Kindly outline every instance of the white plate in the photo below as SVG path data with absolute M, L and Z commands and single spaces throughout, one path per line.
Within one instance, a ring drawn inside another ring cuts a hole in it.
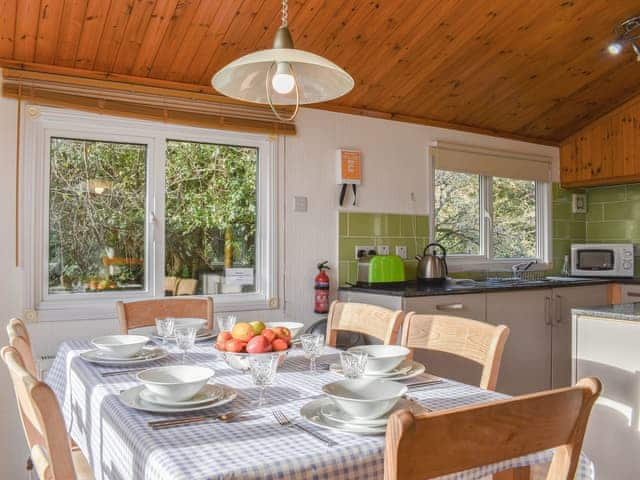
M 97 349 L 87 351 L 80 353 L 80 357 L 89 362 L 92 363 L 103 365 L 119 366 L 140 364 L 161 359 L 168 355 L 167 351 L 161 348 L 155 347 L 144 347 L 142 352 L 147 352 L 149 353 L 142 358 L 126 359 L 121 359 L 105 358 L 103 354 L 99 354 Z
M 365 374 L 362 378 L 375 378 L 387 380 L 396 381 L 405 380 L 413 378 L 422 374 L 426 371 L 426 366 L 419 362 L 412 361 L 411 367 L 404 373 L 394 373 L 384 377 L 377 375 L 373 375 Z M 336 364 L 332 364 L 330 367 L 331 371 L 337 373 L 342 374 L 342 370 L 340 365 Z
M 195 396 L 188 400 L 176 402 L 174 401 L 163 399 L 145 388 L 139 394 L 141 400 L 156 405 L 172 407 L 186 407 L 200 405 L 208 403 L 212 403 L 223 396 L 223 389 L 218 385 L 206 384 Z
M 340 409 L 332 402 L 324 404 L 320 407 L 320 411 L 321 415 L 332 421 L 344 424 L 350 424 L 358 426 L 371 427 L 379 427 L 386 426 L 389 415 L 400 409 L 411 409 L 412 405 L 410 401 L 401 398 L 396 405 L 386 414 L 383 417 L 374 419 L 356 419 L 350 416 Z
M 212 339 L 216 337 L 212 330 L 206 329 L 200 329 L 196 334 L 195 341 L 198 342 Z M 154 328 L 152 335 L 154 339 L 162 341 L 163 337 L 159 336 Z M 168 341 L 175 342 L 175 336 L 166 337 Z
M 324 416 L 321 412 L 323 407 L 326 407 L 327 404 L 332 404 L 331 400 L 327 398 L 322 398 L 310 402 L 304 405 L 299 412 L 301 416 L 311 423 L 319 427 L 348 433 L 352 433 L 364 435 L 384 435 L 386 431 L 386 424 L 381 426 L 363 426 L 338 422 Z
M 146 350 L 143 346 L 143 349 L 134 355 L 129 357 L 114 356 L 108 352 L 98 349 L 94 351 L 96 357 L 103 360 L 112 361 L 118 361 L 145 360 L 155 355 L 153 347 L 147 347 Z
M 222 390 L 222 395 L 219 399 L 209 403 L 192 406 L 177 406 L 177 407 L 161 405 L 157 405 L 146 401 L 140 398 L 140 392 L 145 389 L 145 385 L 139 385 L 124 391 L 119 394 L 119 399 L 125 405 L 133 409 L 156 413 L 169 413 L 171 414 L 209 409 L 226 404 L 234 400 L 238 393 L 232 388 L 225 385 L 219 385 Z
M 413 365 L 411 360 L 405 360 L 397 367 L 389 372 L 372 374 L 370 373 L 365 373 L 364 376 L 374 378 L 380 378 L 393 377 L 398 375 L 405 374 L 410 371 Z M 342 366 L 336 362 L 335 364 L 331 364 L 330 369 L 336 373 L 343 374 Z

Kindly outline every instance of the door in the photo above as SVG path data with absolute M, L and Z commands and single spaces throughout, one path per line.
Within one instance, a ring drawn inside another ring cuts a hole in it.
M 551 385 L 551 310 L 552 289 L 534 289 L 511 292 L 486 293 L 486 322 L 496 325 L 503 324 L 510 328 L 510 333 L 506 343 L 498 379 L 497 391 L 512 395 L 519 395 L 549 389 Z
M 571 356 L 572 326 L 571 309 L 574 308 L 604 305 L 608 303 L 607 285 L 595 285 L 593 286 L 582 286 L 558 288 L 553 289 L 553 321 L 551 346 L 552 344 L 552 387 L 556 388 L 571 386 Z

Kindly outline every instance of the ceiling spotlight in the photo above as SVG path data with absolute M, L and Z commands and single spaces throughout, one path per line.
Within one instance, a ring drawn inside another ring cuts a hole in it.
M 636 59 L 639 63 L 640 61 L 640 48 L 636 42 L 634 41 L 632 42 L 631 43 L 632 47 L 637 58 Z
M 640 61 L 640 49 L 637 42 L 640 41 L 640 16 L 633 16 L 617 24 L 614 29 L 616 40 L 609 44 L 607 48 L 608 52 L 612 55 L 617 55 L 621 53 L 626 43 L 630 43 L 639 61 Z
M 612 55 L 617 55 L 622 51 L 623 47 L 623 46 L 619 41 L 615 41 L 608 45 L 608 52 Z

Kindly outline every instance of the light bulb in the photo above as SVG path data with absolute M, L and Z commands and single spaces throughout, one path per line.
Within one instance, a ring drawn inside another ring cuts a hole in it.
M 274 90 L 278 93 L 282 94 L 286 94 L 292 91 L 295 86 L 295 79 L 287 63 L 278 63 L 277 66 L 276 72 L 273 76 L 271 82 Z
M 616 41 L 608 45 L 608 52 L 612 55 L 617 55 L 621 52 L 623 47 L 622 47 L 621 43 L 620 43 Z

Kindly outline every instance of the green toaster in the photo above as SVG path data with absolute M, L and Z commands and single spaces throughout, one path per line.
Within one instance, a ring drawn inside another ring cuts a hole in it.
M 406 281 L 404 262 L 399 256 L 393 255 L 364 255 L 358 259 L 357 279 L 357 283 L 361 285 L 372 285 L 402 283 Z

